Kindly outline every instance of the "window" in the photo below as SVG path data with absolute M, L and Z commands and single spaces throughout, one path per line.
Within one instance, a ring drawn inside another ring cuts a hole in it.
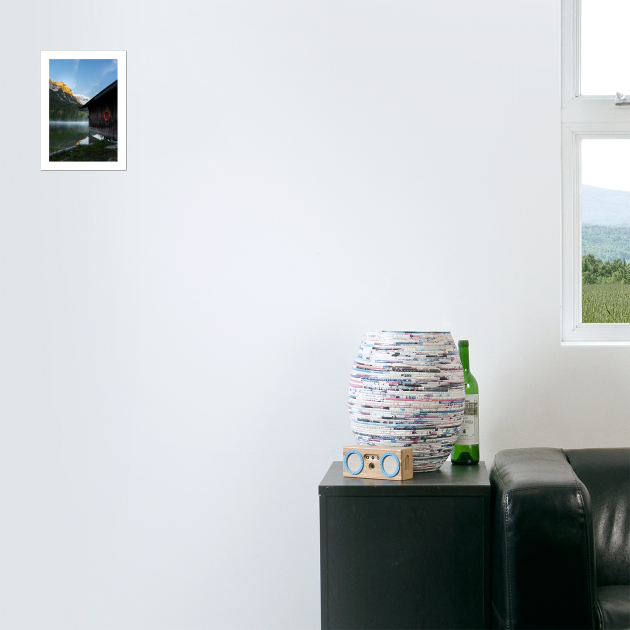
M 623 90 L 630 92 L 630 52 L 624 44 L 624 30 L 630 18 L 630 3 L 625 0 L 562 0 L 562 106 L 561 115 L 562 137 L 562 342 L 568 344 L 630 344 L 630 284 L 624 284 L 625 273 L 630 278 L 630 202 L 630 99 Z

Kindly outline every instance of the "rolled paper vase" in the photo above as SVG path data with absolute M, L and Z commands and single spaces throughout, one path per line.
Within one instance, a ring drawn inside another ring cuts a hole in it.
M 413 472 L 428 472 L 438 470 L 449 457 L 457 437 L 464 410 L 465 394 L 463 369 L 457 347 L 450 332 L 370 331 L 364 337 L 352 367 L 349 390 L 349 412 L 351 425 L 357 444 L 383 447 L 392 446 L 413 447 Z

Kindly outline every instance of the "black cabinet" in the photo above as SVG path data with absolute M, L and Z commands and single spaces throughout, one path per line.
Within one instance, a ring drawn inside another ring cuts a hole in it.
M 477 466 L 456 466 L 447 461 L 439 471 L 415 474 L 413 479 L 402 482 L 343 478 L 341 462 L 334 462 L 319 486 L 320 506 L 321 611 L 323 629 L 466 629 L 489 628 L 490 578 L 490 487 L 487 470 L 483 461 Z

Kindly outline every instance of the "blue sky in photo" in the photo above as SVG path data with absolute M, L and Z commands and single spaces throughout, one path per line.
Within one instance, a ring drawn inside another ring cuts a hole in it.
M 117 59 L 49 59 L 49 78 L 56 82 L 64 83 L 75 93 L 90 98 L 118 79 L 118 72 Z

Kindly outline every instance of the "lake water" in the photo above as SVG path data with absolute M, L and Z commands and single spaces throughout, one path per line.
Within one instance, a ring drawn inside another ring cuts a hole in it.
M 49 153 L 80 144 L 87 144 L 101 138 L 102 140 L 102 136 L 95 134 L 90 135 L 88 122 L 49 122 Z

